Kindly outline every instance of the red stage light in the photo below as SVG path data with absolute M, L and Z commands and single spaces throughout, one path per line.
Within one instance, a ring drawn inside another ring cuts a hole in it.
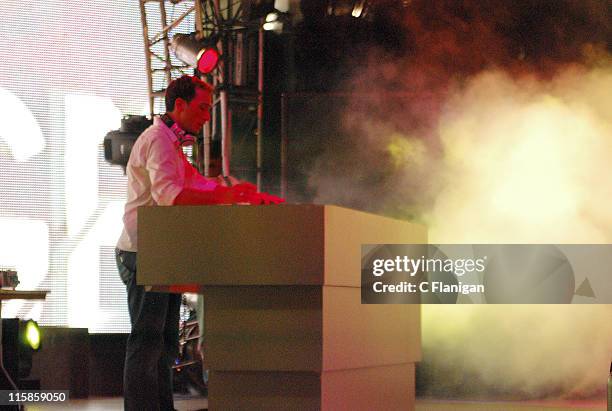
M 208 74 L 216 68 L 220 58 L 219 53 L 214 46 L 216 41 L 212 38 L 197 40 L 194 32 L 190 34 L 176 34 L 172 39 L 170 49 L 178 59 L 189 66 L 197 68 L 200 73 L 204 74 Z
M 197 63 L 197 68 L 200 73 L 207 74 L 214 70 L 219 60 L 219 55 L 217 51 L 213 48 L 205 48 L 200 51 L 198 56 Z

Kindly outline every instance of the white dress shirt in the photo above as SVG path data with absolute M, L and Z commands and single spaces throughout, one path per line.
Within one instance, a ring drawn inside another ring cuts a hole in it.
M 153 125 L 145 130 L 133 146 L 126 170 L 128 177 L 128 196 L 123 217 L 124 227 L 116 247 L 125 251 L 137 252 L 137 210 L 138 206 L 172 205 L 175 199 L 185 186 L 205 191 L 212 190 L 219 185 L 214 180 L 203 177 L 189 164 L 184 155 L 175 134 L 164 123 L 160 118 L 155 117 Z

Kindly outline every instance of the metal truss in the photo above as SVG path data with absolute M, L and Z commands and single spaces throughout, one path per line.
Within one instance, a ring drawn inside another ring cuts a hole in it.
M 257 174 L 258 186 L 261 186 L 261 148 L 263 107 L 262 103 L 263 83 L 263 31 L 261 21 L 251 19 L 251 0 L 139 0 L 144 43 L 147 81 L 150 112 L 151 116 L 165 112 L 164 97 L 165 89 L 172 80 L 184 74 L 194 74 L 194 69 L 186 65 L 175 57 L 170 50 L 170 44 L 174 35 L 196 33 L 196 39 L 217 39 L 216 47 L 221 56 L 220 65 L 206 79 L 215 86 L 211 122 L 204 131 L 204 135 L 194 154 L 194 159 L 203 174 L 208 174 L 209 152 L 210 139 L 217 135 L 222 141 L 223 175 L 230 175 L 229 160 L 231 156 L 231 107 L 235 104 L 245 103 L 257 105 Z M 253 54 L 253 43 L 256 48 L 256 67 L 246 67 L 250 57 L 245 54 Z M 248 81 L 248 74 L 256 71 L 256 81 Z M 250 41 L 251 47 L 247 49 L 246 42 Z

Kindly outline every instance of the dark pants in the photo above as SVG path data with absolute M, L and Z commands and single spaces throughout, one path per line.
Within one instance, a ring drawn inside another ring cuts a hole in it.
M 173 403 L 172 366 L 178 354 L 178 328 L 181 296 L 177 294 L 146 292 L 143 286 L 136 285 L 136 267 L 137 253 L 116 249 L 116 261 L 120 276 L 127 288 L 128 306 L 131 323 L 131 332 L 127 342 L 124 372 L 124 398 L 125 410 L 158 411 L 174 410 Z

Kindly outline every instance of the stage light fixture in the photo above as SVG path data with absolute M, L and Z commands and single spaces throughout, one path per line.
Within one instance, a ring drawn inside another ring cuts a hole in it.
M 121 124 L 121 128 L 118 130 L 111 131 L 104 137 L 104 153 L 105 159 L 108 163 L 122 166 L 125 174 L 125 170 L 133 146 L 136 140 L 143 131 L 152 124 L 153 121 L 144 116 L 132 115 L 122 117 Z
M 339 16 L 350 15 L 355 18 L 365 17 L 367 13 L 369 4 L 367 0 L 329 0 L 328 5 L 327 11 L 328 15 L 333 16 Z
M 277 12 L 273 12 L 268 14 L 265 19 L 265 22 L 268 23 L 274 22 L 278 20 L 278 16 L 279 17 Z
M 267 31 L 283 32 L 282 31 L 283 27 L 283 23 L 279 17 L 279 13 L 275 12 L 271 13 L 270 13 L 266 16 L 265 21 L 263 25 L 263 29 Z
M 33 320 L 29 320 L 25 322 L 24 329 L 24 339 L 30 348 L 35 351 L 39 350 L 41 341 L 41 336 L 39 327 L 37 323 Z
M 22 320 L 14 318 L 4 318 L 2 321 L 2 351 L 4 366 L 13 381 L 22 389 L 40 389 L 39 381 L 36 379 L 29 378 L 33 363 L 33 355 L 42 348 L 42 334 L 36 321 L 30 319 L 26 320 Z M 39 388 L 25 388 L 29 386 Z
M 171 46 L 171 50 L 178 59 L 190 66 L 197 68 L 200 73 L 204 74 L 208 74 L 214 70 L 217 66 L 219 61 L 219 54 L 214 45 L 215 41 L 213 39 L 197 40 L 194 33 L 189 34 L 176 34 L 172 39 Z

